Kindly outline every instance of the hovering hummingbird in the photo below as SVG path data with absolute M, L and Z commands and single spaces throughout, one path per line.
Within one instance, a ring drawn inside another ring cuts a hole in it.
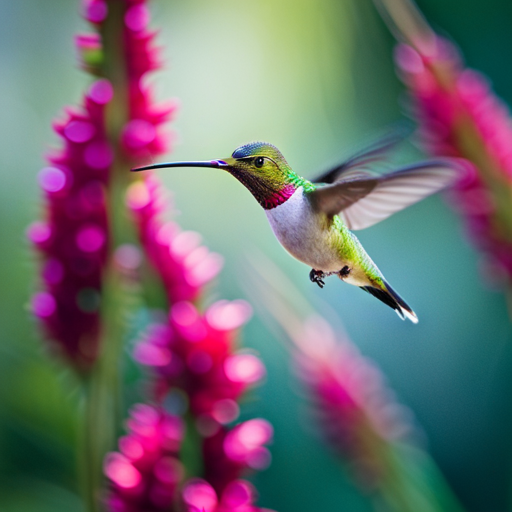
M 359 230 L 373 225 L 452 183 L 461 173 L 461 164 L 453 160 L 432 160 L 407 166 L 381 176 L 364 169 L 365 165 L 381 159 L 384 153 L 397 143 L 397 138 L 392 135 L 382 139 L 311 181 L 302 178 L 293 171 L 277 147 L 265 142 L 252 142 L 238 147 L 229 159 L 160 163 L 132 169 L 134 171 L 174 167 L 205 167 L 222 169 L 230 173 L 248 189 L 263 208 L 278 240 L 292 256 L 311 267 L 310 280 L 323 288 L 325 276 L 336 275 L 343 281 L 361 288 L 395 310 L 402 319 L 406 317 L 415 323 L 419 322 L 416 314 L 388 283 L 351 230 Z

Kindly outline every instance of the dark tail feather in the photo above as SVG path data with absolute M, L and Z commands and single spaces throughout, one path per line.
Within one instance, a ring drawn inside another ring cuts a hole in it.
M 415 313 L 399 295 L 391 287 L 387 282 L 383 280 L 385 289 L 378 288 L 371 286 L 364 286 L 360 288 L 372 295 L 396 311 L 399 316 L 403 319 L 407 318 L 414 323 L 418 323 L 418 319 Z

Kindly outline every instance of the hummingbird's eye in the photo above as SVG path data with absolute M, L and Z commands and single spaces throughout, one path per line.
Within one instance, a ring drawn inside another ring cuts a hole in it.
M 260 168 L 263 166 L 264 162 L 264 158 L 262 157 L 257 157 L 254 161 L 254 163 L 255 167 Z

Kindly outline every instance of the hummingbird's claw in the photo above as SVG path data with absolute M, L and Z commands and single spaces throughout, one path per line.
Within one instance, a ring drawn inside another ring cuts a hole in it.
M 310 272 L 309 277 L 311 281 L 312 282 L 318 284 L 319 287 L 322 288 L 326 285 L 323 279 L 325 276 L 324 272 L 319 270 L 312 269 Z
M 345 265 L 339 272 L 339 275 L 341 279 L 343 279 L 347 277 L 350 273 L 350 269 L 349 267 Z

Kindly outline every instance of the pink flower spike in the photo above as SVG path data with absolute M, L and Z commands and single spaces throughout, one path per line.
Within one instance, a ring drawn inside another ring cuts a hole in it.
M 26 233 L 42 257 L 42 291 L 49 293 L 55 302 L 54 315 L 39 316 L 46 337 L 78 371 L 86 371 L 94 361 L 98 350 L 100 329 L 99 306 L 103 268 L 106 262 L 109 237 L 105 195 L 109 177 L 109 167 L 112 155 L 104 124 L 105 104 L 92 101 L 88 95 L 83 100 L 81 108 L 68 108 L 64 119 L 55 124 L 55 129 L 62 138 L 62 147 L 48 158 L 50 165 L 39 171 L 38 180 L 45 193 L 45 209 L 44 220 L 33 223 Z M 99 147 L 111 156 L 99 162 L 96 151 Z M 101 173 L 96 172 L 101 166 Z
M 505 104 L 495 96 L 487 79 L 476 71 L 464 68 L 462 59 L 452 43 L 433 34 L 434 40 L 427 55 L 422 49 L 424 45 L 418 44 L 414 47 L 403 44 L 399 45 L 394 55 L 400 75 L 409 89 L 414 104 L 412 111 L 420 125 L 418 132 L 420 140 L 428 152 L 438 156 L 454 156 L 466 158 L 473 163 L 473 171 L 456 186 L 451 194 L 451 203 L 465 218 L 471 238 L 478 248 L 483 251 L 489 264 L 489 272 L 502 266 L 498 264 L 503 253 L 512 254 L 512 214 L 508 206 L 512 189 L 512 151 L 510 143 L 512 136 L 512 118 Z M 505 265 L 505 274 L 500 273 L 502 285 L 510 286 L 512 282 L 512 271 Z
M 200 247 L 200 237 L 197 233 L 180 231 L 174 223 L 164 222 L 159 218 L 166 203 L 163 192 L 155 178 L 149 174 L 144 181 L 133 183 L 129 188 L 127 195 L 127 204 L 133 213 L 139 229 L 139 236 L 144 249 L 151 264 L 162 280 L 170 303 L 174 303 L 184 300 L 188 301 L 195 300 L 199 295 L 206 283 L 215 277 L 221 267 L 221 258 L 211 253 L 205 248 L 201 248 L 202 259 L 198 262 L 193 259 L 197 257 L 197 251 Z

